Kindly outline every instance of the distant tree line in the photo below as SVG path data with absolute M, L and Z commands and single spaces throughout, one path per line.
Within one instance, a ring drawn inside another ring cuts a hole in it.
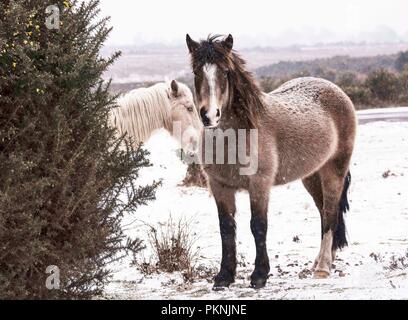
M 403 105 L 408 104 L 408 50 L 395 55 L 353 58 L 342 56 L 324 59 L 318 59 L 310 61 L 292 62 L 282 62 L 269 66 L 259 68 L 255 72 L 259 79 L 260 85 L 265 92 L 273 91 L 283 83 L 291 79 L 302 76 L 311 76 L 323 78 L 333 82 L 340 86 L 350 97 L 358 109 L 377 107 L 385 107 L 395 105 Z
M 271 65 L 258 68 L 254 72 L 263 91 L 267 92 L 271 92 L 285 82 L 297 77 L 311 76 L 323 78 L 333 82 L 340 86 L 350 97 L 353 101 L 357 109 L 362 109 L 380 107 L 386 107 L 398 105 L 408 105 L 408 50 L 397 54 L 389 55 L 382 55 L 370 57 L 360 57 L 338 56 L 330 58 L 325 58 L 306 61 L 291 61 L 281 62 Z M 137 83 L 116 84 L 112 84 L 111 89 L 114 93 L 125 93 L 135 88 L 151 86 L 155 82 L 135 82 Z M 177 80 L 187 84 L 192 90 L 193 86 L 193 77 L 189 73 Z

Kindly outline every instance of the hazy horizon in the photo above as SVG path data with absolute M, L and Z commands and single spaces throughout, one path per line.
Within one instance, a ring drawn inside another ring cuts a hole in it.
M 233 34 L 239 47 L 304 45 L 320 43 L 348 42 L 389 43 L 408 41 L 408 26 L 405 21 L 408 10 L 408 0 L 396 0 L 388 2 L 381 0 L 361 0 L 357 2 L 350 0 L 336 1 L 312 0 L 308 1 L 292 0 L 277 3 L 265 0 L 224 2 L 215 0 L 207 0 L 201 3 L 184 0 L 174 1 L 159 0 L 140 2 L 125 0 L 118 2 L 101 0 L 102 16 L 111 16 L 111 24 L 114 28 L 107 42 L 107 46 L 141 46 L 154 43 L 174 46 L 183 45 L 186 32 L 196 39 L 203 38 L 210 34 Z

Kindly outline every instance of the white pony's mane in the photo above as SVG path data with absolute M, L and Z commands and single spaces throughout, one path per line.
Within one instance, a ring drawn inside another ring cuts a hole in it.
M 162 127 L 169 129 L 171 125 L 171 103 L 168 96 L 170 88 L 168 83 L 159 83 L 147 88 L 141 88 L 133 90 L 118 99 L 118 107 L 112 110 L 110 120 L 113 126 L 117 128 L 120 135 L 126 134 L 132 138 L 133 142 L 137 144 L 141 142 L 145 142 L 150 136 L 153 131 Z

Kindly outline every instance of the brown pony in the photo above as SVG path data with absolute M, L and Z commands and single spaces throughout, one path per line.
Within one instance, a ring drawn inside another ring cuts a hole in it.
M 314 264 L 314 277 L 325 278 L 329 276 L 332 263 L 336 255 L 336 250 L 347 245 L 345 225 L 343 215 L 348 209 L 347 190 L 350 183 L 349 164 L 353 149 L 356 130 L 356 118 L 353 104 L 347 95 L 337 86 L 326 80 L 314 78 L 299 78 L 288 82 L 269 94 L 262 93 L 254 80 L 252 74 L 245 70 L 245 61 L 233 50 L 233 39 L 231 35 L 223 39 L 215 36 L 196 43 L 187 35 L 186 40 L 191 57 L 198 106 L 206 130 L 258 129 L 257 154 L 258 167 L 256 173 L 251 175 L 240 175 L 241 164 L 204 164 L 203 168 L 208 176 L 209 184 L 217 205 L 222 243 L 222 259 L 220 271 L 215 278 L 214 288 L 227 287 L 234 281 L 236 271 L 235 214 L 235 192 L 240 189 L 249 190 L 251 213 L 251 230 L 255 239 L 256 251 L 255 269 L 251 276 L 251 287 L 258 288 L 265 286 L 270 268 L 266 246 L 268 201 L 271 187 L 288 183 L 301 178 L 306 189 L 312 196 L 321 216 L 321 248 Z M 226 149 L 231 147 L 225 142 Z

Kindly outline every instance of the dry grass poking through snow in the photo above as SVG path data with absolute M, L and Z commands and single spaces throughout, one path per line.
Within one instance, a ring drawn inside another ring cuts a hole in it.
M 190 223 L 183 218 L 181 218 L 176 221 L 170 216 L 167 222 L 158 225 L 157 227 L 149 225 L 148 235 L 149 243 L 154 253 L 154 257 L 150 257 L 148 261 L 144 260 L 140 261 L 135 257 L 134 263 L 142 273 L 149 275 L 150 274 L 161 271 L 172 273 L 173 272 L 181 272 L 186 281 L 191 281 L 195 276 L 195 267 L 198 257 L 198 250 L 194 245 L 197 237 L 191 232 Z

